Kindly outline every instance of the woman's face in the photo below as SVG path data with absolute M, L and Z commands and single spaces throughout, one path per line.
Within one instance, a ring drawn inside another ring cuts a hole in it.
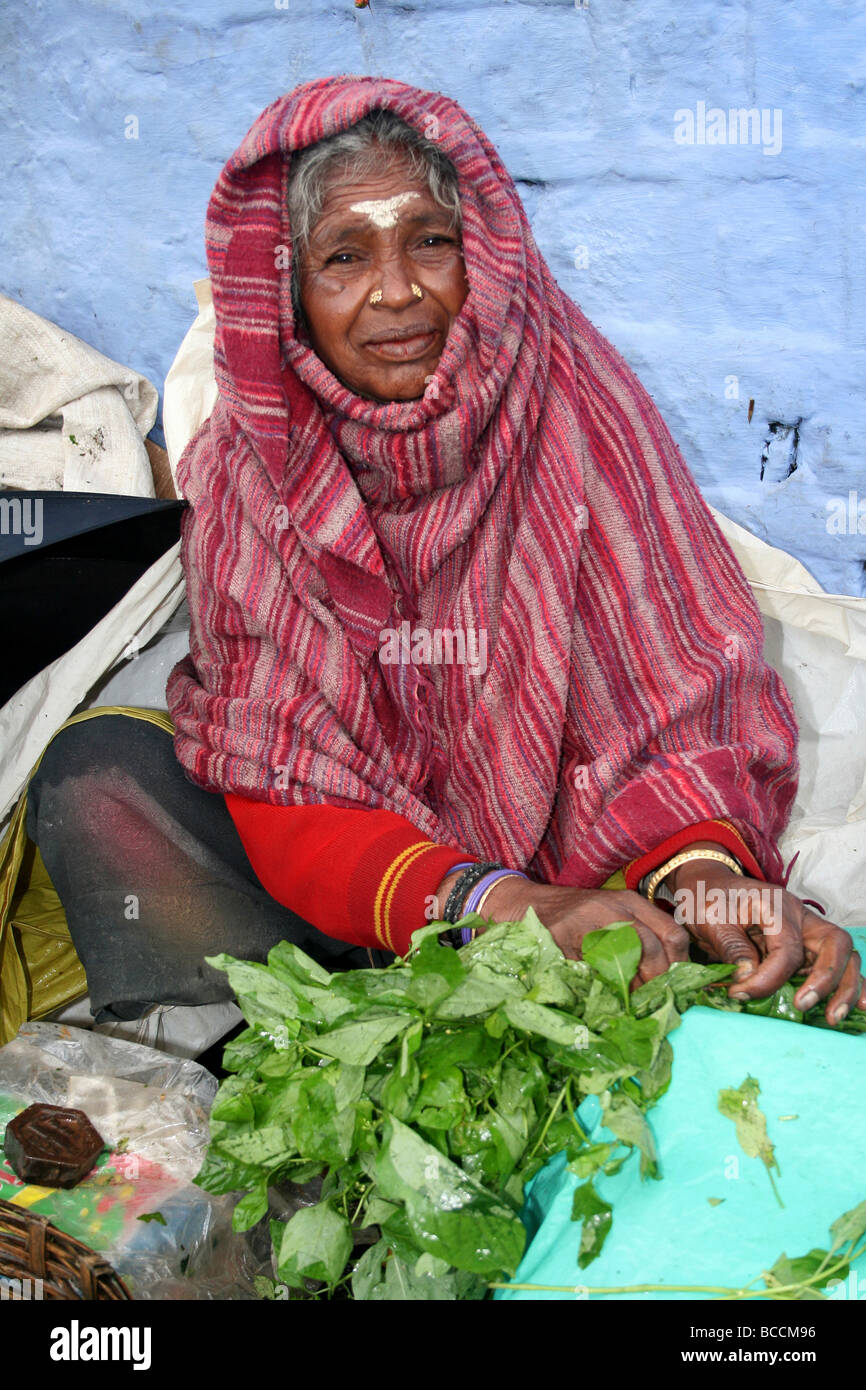
M 468 293 L 459 235 L 449 230 L 449 213 L 435 201 L 425 183 L 414 181 L 400 162 L 384 173 L 351 185 L 334 178 L 326 190 L 321 215 L 311 233 L 300 269 L 300 296 L 312 346 L 334 375 L 353 392 L 380 402 L 413 400 L 423 395 L 427 378 L 434 372 L 452 324 Z M 381 297 L 371 304 L 371 295 L 380 289 Z

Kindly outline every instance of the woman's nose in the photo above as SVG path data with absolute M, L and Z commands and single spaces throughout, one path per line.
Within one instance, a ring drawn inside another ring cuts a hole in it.
M 390 308 L 401 308 L 419 298 L 414 287 L 413 275 L 417 273 L 409 266 L 405 257 L 397 255 L 383 260 L 378 267 L 377 285 L 382 291 L 382 298 L 378 301 L 381 307 Z

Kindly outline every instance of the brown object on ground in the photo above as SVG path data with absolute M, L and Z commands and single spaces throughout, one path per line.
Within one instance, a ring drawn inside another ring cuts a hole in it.
M 45 1217 L 0 1199 L 0 1277 L 3 1281 L 4 1298 L 15 1297 L 16 1285 L 19 1297 L 26 1299 L 108 1301 L 132 1301 L 132 1295 L 124 1282 L 107 1261 L 81 1242 L 58 1229 Z
M 9 1122 L 6 1128 L 4 1147 L 7 1160 L 15 1173 L 24 1181 L 45 1186 L 67 1188 L 75 1186 L 91 1169 L 105 1146 L 104 1141 L 83 1111 L 39 1103 L 28 1107 Z
M 156 498 L 161 499 L 176 500 L 177 494 L 167 452 L 153 440 L 146 438 L 144 442 L 149 457 Z

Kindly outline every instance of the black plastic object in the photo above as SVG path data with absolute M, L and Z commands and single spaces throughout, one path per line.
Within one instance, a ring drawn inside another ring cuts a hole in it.
M 185 502 L 88 493 L 1 491 L 0 496 L 0 706 L 40 670 L 73 647 L 115 606 L 152 564 L 178 541 Z

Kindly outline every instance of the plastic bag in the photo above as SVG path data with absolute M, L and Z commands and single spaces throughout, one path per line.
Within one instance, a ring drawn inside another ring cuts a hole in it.
M 15 1039 L 0 1050 L 0 1134 L 14 1114 L 37 1101 L 84 1110 L 107 1144 L 91 1174 L 70 1190 L 23 1184 L 0 1153 L 0 1197 L 46 1216 L 52 1223 L 105 1256 L 125 1281 L 135 1299 L 250 1299 L 258 1297 L 254 1279 L 271 1273 L 269 1240 L 263 1231 L 235 1234 L 230 1227 L 234 1198 L 209 1194 L 192 1184 L 208 1144 L 208 1113 L 218 1086 L 215 1078 L 196 1062 L 66 1025 L 30 1022 L 21 1027 Z

